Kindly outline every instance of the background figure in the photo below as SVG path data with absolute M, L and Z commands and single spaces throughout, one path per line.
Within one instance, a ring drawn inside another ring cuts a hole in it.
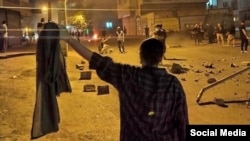
M 149 36 L 150 33 L 148 25 L 146 25 L 144 29 L 145 31 L 145 37 L 146 39 L 150 37 Z
M 199 24 L 200 32 L 200 42 L 201 44 L 204 39 L 205 41 L 205 29 L 202 24 Z
M 2 25 L 1 30 L 2 34 L 1 32 L 2 36 L 2 48 L 1 52 L 6 52 L 8 48 L 8 29 L 6 21 L 4 21 L 6 20 L 2 21 Z
M 201 36 L 200 25 L 199 24 L 195 24 L 193 29 L 194 33 L 194 37 L 195 45 L 200 45 L 201 41 Z
M 235 34 L 236 36 L 235 26 L 233 22 L 232 24 L 229 31 L 227 33 L 227 44 L 228 46 L 233 45 L 234 48 L 235 46 Z
M 124 35 L 127 35 L 127 31 L 126 26 L 123 26 L 123 29 Z
M 155 36 L 153 37 L 160 41 L 163 45 L 164 49 L 164 52 L 166 52 L 166 42 L 167 34 L 165 30 L 165 29 L 162 28 L 162 24 L 158 24 L 155 26 L 155 30 L 153 34 Z M 166 59 L 165 54 L 164 56 L 163 56 L 166 61 Z
M 245 22 L 243 21 L 241 21 L 241 24 L 239 29 L 241 42 L 241 53 L 247 53 L 248 43 L 248 38 L 249 38 L 246 31 Z
M 44 29 L 41 32 L 38 41 L 36 51 L 36 101 L 34 109 L 32 127 L 31 134 L 31 138 L 34 139 L 40 137 L 49 133 L 58 131 L 59 129 L 58 125 L 60 121 L 60 117 L 58 105 L 56 98 L 56 96 L 59 96 L 61 92 L 70 92 L 72 91 L 66 71 L 66 65 L 64 56 L 61 49 L 59 37 L 59 29 L 56 23 L 49 22 L 44 25 Z
M 216 30 L 217 44 L 219 45 L 223 45 L 224 47 L 224 33 L 223 28 L 220 22 L 219 24 L 218 22 Z
M 0 51 L 1 53 L 4 52 L 3 38 L 5 37 L 3 37 L 4 33 L 4 30 L 2 24 L 0 27 Z
M 38 35 L 39 35 L 43 28 L 45 23 L 45 19 L 43 18 L 42 17 L 40 21 L 37 25 L 37 31 Z
M 110 47 L 111 46 L 106 43 L 109 39 L 111 37 L 107 37 L 105 36 L 103 37 L 102 37 L 99 44 L 98 45 L 98 50 L 100 54 L 109 53 L 110 53 L 109 47 L 110 49 Z
M 210 44 L 214 43 L 214 30 L 213 26 L 209 23 L 208 22 L 206 29 L 207 34 L 208 38 L 208 43 Z
M 120 53 L 126 53 L 125 51 L 124 44 L 124 39 L 125 41 L 124 37 L 125 39 L 124 35 L 125 36 L 123 31 L 118 25 L 116 33 L 118 45 L 118 50 L 119 48 Z

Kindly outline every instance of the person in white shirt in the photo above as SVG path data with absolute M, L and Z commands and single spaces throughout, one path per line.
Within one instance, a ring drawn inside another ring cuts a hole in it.
M 6 52 L 8 47 L 8 28 L 5 20 L 3 21 L 2 22 L 2 28 L 1 26 L 2 30 L 2 35 L 3 33 L 2 37 L 3 35 L 3 46 L 1 51 L 4 52 Z
M 118 50 L 119 48 L 120 53 L 127 53 L 125 52 L 124 43 L 124 33 L 122 29 L 118 26 L 117 29 L 116 33 L 118 45 Z

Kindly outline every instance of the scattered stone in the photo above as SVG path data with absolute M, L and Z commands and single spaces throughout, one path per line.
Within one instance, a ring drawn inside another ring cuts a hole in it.
M 250 109 L 250 100 L 246 102 L 247 108 Z
M 84 69 L 84 65 L 82 64 L 76 64 L 76 69 L 83 70 Z
M 80 60 L 82 61 L 79 63 L 84 64 L 87 63 L 83 60 Z
M 211 74 L 207 73 L 204 73 L 205 76 L 209 76 Z
M 82 71 L 84 72 L 80 72 L 80 80 L 90 80 L 91 78 L 91 76 L 92 72 L 90 71 Z
M 231 62 L 230 67 L 238 67 L 236 64 L 232 63 Z
M 214 68 L 213 63 L 205 62 L 207 63 L 203 63 L 203 66 L 206 68 Z
M 212 71 L 210 71 L 207 73 L 214 74 L 215 74 L 214 71 L 210 70 Z
M 217 81 L 215 78 L 209 78 L 207 81 L 207 83 L 211 84 Z
M 95 92 L 96 91 L 95 86 L 96 85 L 90 84 L 86 84 L 88 85 L 84 85 L 83 88 L 83 92 Z
M 201 73 L 203 72 L 199 69 L 197 69 L 196 68 L 195 73 Z
M 196 79 L 196 80 L 193 81 L 198 82 L 200 81 Z
M 186 81 L 186 79 L 185 78 L 181 78 L 182 81 Z
M 243 61 L 241 64 L 245 66 L 250 66 L 250 62 L 248 61 Z
M 97 86 L 98 93 L 96 94 L 100 95 L 109 94 L 109 85 L 105 85 L 103 86 Z
M 215 105 L 216 104 L 219 106 L 224 107 L 228 107 L 225 103 L 223 99 L 219 98 L 214 98 Z
M 173 63 L 173 64 L 170 70 L 172 73 L 177 74 L 183 73 L 183 69 L 181 65 L 176 63 Z

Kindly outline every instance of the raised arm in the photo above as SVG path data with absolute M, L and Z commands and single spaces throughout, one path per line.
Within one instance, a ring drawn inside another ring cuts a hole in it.
M 64 40 L 66 42 L 78 53 L 87 60 L 90 61 L 91 58 L 93 54 L 93 52 L 83 45 L 76 40 L 70 35 L 68 31 L 65 27 L 66 26 L 59 25 L 60 31 L 60 39 Z

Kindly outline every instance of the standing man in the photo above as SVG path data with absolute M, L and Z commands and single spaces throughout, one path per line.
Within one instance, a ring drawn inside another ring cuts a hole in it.
M 145 27 L 145 35 L 146 39 L 149 38 L 149 31 L 150 33 L 149 28 L 147 24 Z
M 241 53 L 247 53 L 248 42 L 248 38 L 249 38 L 246 31 L 245 22 L 243 21 L 241 21 L 241 25 L 239 29 L 240 33 L 241 43 Z
M 116 33 L 117 38 L 118 46 L 120 53 L 127 53 L 125 52 L 124 43 L 124 37 L 125 39 L 124 35 L 125 36 L 123 31 L 118 25 Z
M 224 30 L 223 32 L 223 28 L 220 22 L 219 24 L 218 22 L 217 26 L 216 30 L 217 28 L 216 32 L 217 42 L 218 45 L 221 45 L 221 43 L 224 47 L 224 38 L 223 34 Z
M 6 20 L 2 21 L 2 28 L 1 26 L 2 32 L 2 38 L 3 36 L 2 41 L 3 46 L 1 52 L 6 52 L 8 48 L 8 29 L 6 21 L 4 21 Z
M 214 42 L 214 30 L 213 26 L 209 23 L 207 23 L 207 29 L 206 29 L 208 36 L 208 43 L 211 44 Z
M 126 26 L 123 26 L 123 29 L 124 35 L 127 35 L 127 30 Z
M 38 35 L 39 35 L 44 26 L 45 22 L 45 19 L 43 18 L 42 17 L 40 21 L 37 25 L 37 31 Z
M 155 26 L 156 28 L 153 35 L 154 35 L 154 38 L 158 39 L 163 44 L 164 48 L 164 52 L 166 52 L 166 43 L 165 42 L 167 37 L 167 33 L 166 33 L 165 29 L 162 28 L 162 24 L 158 24 Z M 165 54 L 164 56 L 164 60 L 166 60 Z

